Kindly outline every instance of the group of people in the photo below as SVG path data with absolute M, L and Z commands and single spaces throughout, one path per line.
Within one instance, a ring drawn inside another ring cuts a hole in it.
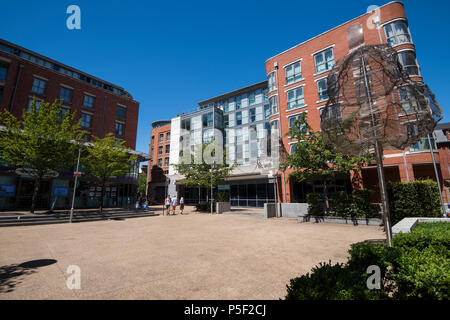
M 175 215 L 176 208 L 178 204 L 178 200 L 176 196 L 175 195 L 172 199 L 170 195 L 169 194 L 165 200 L 165 205 L 168 212 L 168 215 L 172 214 Z M 180 213 L 183 214 L 184 208 L 184 199 L 185 198 L 181 197 L 179 202 L 180 208 Z

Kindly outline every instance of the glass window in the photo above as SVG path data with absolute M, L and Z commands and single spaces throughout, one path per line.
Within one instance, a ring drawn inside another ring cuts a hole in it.
M 224 115 L 224 126 L 226 129 L 229 125 L 229 115 Z
M 40 105 L 41 101 L 37 100 L 35 100 L 36 111 L 38 111 L 40 109 Z M 29 100 L 27 111 L 29 112 L 31 109 L 31 107 L 33 100 L 31 97 Z
M 290 84 L 300 80 L 302 79 L 301 64 L 300 62 L 296 62 L 296 63 L 290 65 L 285 68 L 286 78 L 286 84 Z
M 251 108 L 250 110 L 249 108 L 249 118 L 250 122 L 252 122 L 256 121 L 256 113 L 255 108 Z
M 394 46 L 405 43 L 411 43 L 411 38 L 407 24 L 403 21 L 396 21 L 389 24 L 384 27 L 388 44 L 392 46 Z
M 251 94 L 250 92 L 248 97 L 249 101 L 249 105 L 252 105 L 256 103 L 255 94 L 255 92 L 251 92 Z
M 294 153 L 296 149 L 296 145 L 294 144 L 295 145 L 291 145 L 290 148 L 290 154 Z
M 159 136 L 159 143 L 162 143 L 164 138 L 164 134 L 162 133 L 160 133 Z
M 327 79 L 322 79 L 318 81 L 317 80 L 318 93 L 319 101 L 325 100 L 328 99 L 327 86 Z
M 399 61 L 405 70 L 410 76 L 419 75 L 419 68 L 417 64 L 416 57 L 416 55 L 414 51 L 408 50 L 409 51 L 398 52 Z
M 211 111 L 210 113 L 204 114 L 202 116 L 202 123 L 203 127 L 208 127 L 213 126 L 213 114 Z
M 161 158 L 159 159 L 158 160 L 158 167 L 162 167 L 162 158 Z
M 117 106 L 117 118 L 123 120 L 125 120 L 126 116 L 126 108 L 121 106 Z
M 332 48 L 325 50 L 314 55 L 315 64 L 316 68 L 316 73 L 320 73 L 331 69 L 334 67 L 334 61 L 333 48 Z
M 268 102 L 268 89 L 264 89 L 263 94 L 263 102 Z
M 277 101 L 276 96 L 273 96 L 269 98 L 269 103 L 271 111 L 272 114 L 276 114 L 278 112 L 277 107 Z
M 38 78 L 34 78 L 34 80 L 32 88 L 32 92 L 35 93 L 43 95 L 45 90 L 46 85 L 46 81 Z
M 166 135 L 166 141 L 170 141 L 170 132 L 167 132 Z
M 8 66 L 4 65 L 5 64 L 0 64 L 0 81 L 6 81 L 7 74 L 8 72 Z
M 400 114 L 408 114 L 416 111 L 417 109 L 417 101 L 414 96 L 410 87 L 407 87 L 403 88 L 399 88 L 398 91 L 399 99 L 401 107 Z
M 236 112 L 236 125 L 242 125 L 242 113 L 240 112 Z
M 303 114 L 301 114 L 291 117 L 289 117 L 289 128 L 291 129 L 294 125 L 296 120 L 300 119 L 302 115 Z M 306 132 L 306 126 L 304 126 L 304 127 L 300 129 L 304 132 Z
M 203 130 L 203 144 L 206 144 L 212 142 L 214 137 L 214 133 L 213 129 L 205 129 L 207 130 Z
M 115 127 L 115 132 L 116 136 L 123 136 L 124 134 L 124 125 L 125 124 L 121 123 L 116 122 Z
M 269 103 L 268 105 L 264 105 L 264 117 L 265 119 L 269 119 L 269 118 L 271 115 L 271 109 Z
M 170 145 L 168 144 L 169 145 L 165 145 L 165 153 L 168 154 L 170 153 Z
M 299 88 L 294 89 L 287 92 L 288 108 L 289 109 L 293 109 L 295 108 L 304 106 L 305 104 L 303 92 L 303 87 L 299 87 Z
M 84 113 L 82 113 L 81 116 L 81 126 L 85 128 L 90 128 L 91 126 L 92 115 Z
M 60 92 L 60 99 L 67 103 L 69 103 L 71 102 L 72 94 L 72 90 L 64 87 L 61 87 Z
M 268 86 L 269 92 L 275 90 L 276 90 L 277 86 L 276 87 L 275 76 L 275 72 L 271 72 L 268 76 Z
M 159 146 L 158 149 L 158 155 L 162 155 L 163 153 L 163 146 Z
M 164 160 L 164 165 L 165 167 L 169 166 L 169 159 L 167 156 Z
M 84 108 L 93 109 L 94 101 L 94 97 L 89 95 L 85 95 L 84 98 L 83 106 Z
M 342 117 L 341 114 L 341 110 L 339 105 L 333 105 L 335 106 L 330 106 L 327 108 L 323 107 L 325 108 L 320 109 L 320 111 L 321 121 L 330 119 L 334 119 L 336 121 L 340 122 Z

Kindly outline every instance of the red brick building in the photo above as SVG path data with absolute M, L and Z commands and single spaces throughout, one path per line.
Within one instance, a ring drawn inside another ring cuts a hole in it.
M 94 136 L 102 138 L 108 133 L 113 133 L 117 138 L 125 141 L 125 145 L 130 149 L 135 149 L 136 141 L 139 104 L 130 94 L 120 87 L 81 71 L 4 40 L 0 38 L 0 110 L 7 110 L 17 117 L 21 117 L 23 111 L 27 109 L 35 98 L 37 106 L 43 101 L 52 103 L 56 100 L 62 100 L 62 108 L 76 113 L 81 120 L 82 128 L 88 132 L 86 140 Z M 11 191 L 0 193 L 0 209 L 29 208 L 34 187 L 34 180 L 17 173 L 14 168 L 0 166 L 0 185 Z M 61 172 L 57 178 L 44 180 L 41 185 L 37 203 L 37 208 L 48 209 L 51 205 L 55 208 L 70 208 L 74 182 L 72 172 Z M 110 179 L 106 188 L 104 206 L 126 206 L 134 204 L 137 186 L 137 172 L 140 161 L 148 160 L 148 155 L 132 150 L 131 153 L 137 154 L 139 159 L 125 177 Z M 98 207 L 97 197 L 101 188 L 93 186 L 81 178 L 76 191 L 75 208 Z
M 150 197 L 151 201 L 160 202 L 164 200 L 167 186 L 166 177 L 168 173 L 170 162 L 170 144 L 171 122 L 170 120 L 153 121 L 149 149 L 149 154 L 151 158 L 148 163 L 147 180 L 148 190 L 147 188 L 147 193 Z
M 422 81 L 419 64 L 416 59 L 416 49 L 409 28 L 404 6 L 401 2 L 395 1 L 382 6 L 376 10 L 362 15 L 336 27 L 270 58 L 266 62 L 266 68 L 269 90 L 268 96 L 277 98 L 278 113 L 272 115 L 270 119 L 274 126 L 278 127 L 285 147 L 290 153 L 290 147 L 295 141 L 285 136 L 290 126 L 300 114 L 307 112 L 309 125 L 315 130 L 320 130 L 320 111 L 326 105 L 328 97 L 326 91 L 326 78 L 329 72 L 338 60 L 360 45 L 371 45 L 383 43 L 388 43 L 398 52 L 400 61 L 413 80 Z M 402 150 L 386 151 L 383 163 L 387 179 L 391 181 L 404 181 L 422 178 L 436 179 L 434 172 L 429 145 L 426 138 L 415 145 L 405 150 L 406 166 L 404 160 Z M 294 202 L 303 202 L 305 192 L 320 192 L 321 183 L 312 181 L 303 183 L 291 182 L 283 183 L 282 173 L 279 171 L 279 181 L 281 201 Z M 433 152 L 439 168 L 441 184 L 449 179 L 449 157 L 448 148 Z M 376 167 L 362 168 L 362 181 L 361 186 L 372 189 L 378 194 L 378 184 Z M 344 179 L 335 185 L 336 190 L 348 188 L 348 184 Z M 444 201 L 448 203 L 447 192 L 443 191 Z
M 41 101 L 52 102 L 58 99 L 63 99 L 62 107 L 76 113 L 80 119 L 84 130 L 88 131 L 91 136 L 103 137 L 109 132 L 113 133 L 119 138 L 124 140 L 127 147 L 131 149 L 135 149 L 139 108 L 139 104 L 130 94 L 120 87 L 73 68 L 7 41 L 0 39 L 0 110 L 7 109 L 17 117 L 22 116 L 22 111 L 30 105 L 31 100 L 35 98 L 38 104 Z

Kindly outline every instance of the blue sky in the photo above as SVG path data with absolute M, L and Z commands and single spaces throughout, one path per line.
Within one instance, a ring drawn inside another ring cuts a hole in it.
M 82 0 L 62 1 L 29 1 L 1 0 L 0 37 L 118 85 L 129 91 L 140 104 L 137 144 L 136 149 L 147 153 L 152 121 L 169 119 L 178 113 L 192 110 L 198 102 L 266 79 L 264 62 L 272 56 L 329 29 L 364 13 L 369 5 L 382 5 L 389 2 L 359 1 L 292 1 L 240 0 L 214 1 L 86 1 Z M 450 110 L 450 65 L 448 55 L 450 51 L 450 37 L 448 17 L 450 6 L 448 1 L 405 0 L 404 3 L 424 80 L 435 94 L 444 112 L 444 117 Z M 67 30 L 66 25 L 66 7 L 76 3 L 81 9 L 81 30 Z M 450 121 L 448 116 L 442 121 Z

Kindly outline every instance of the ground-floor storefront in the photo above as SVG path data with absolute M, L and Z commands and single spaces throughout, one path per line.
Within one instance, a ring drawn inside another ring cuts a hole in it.
M 0 175 L 0 210 L 28 210 L 31 206 L 33 194 L 35 187 L 35 180 L 31 177 L 21 176 L 4 170 Z M 71 209 L 74 186 L 74 179 L 70 173 L 62 174 L 55 178 L 47 178 L 41 181 L 36 201 L 36 209 L 50 210 L 51 209 Z M 137 179 L 133 177 L 111 179 L 105 187 L 103 207 L 126 207 L 133 206 L 136 200 L 137 186 Z M 99 205 L 102 188 L 82 178 L 78 180 L 75 197 L 74 208 L 97 208 Z

